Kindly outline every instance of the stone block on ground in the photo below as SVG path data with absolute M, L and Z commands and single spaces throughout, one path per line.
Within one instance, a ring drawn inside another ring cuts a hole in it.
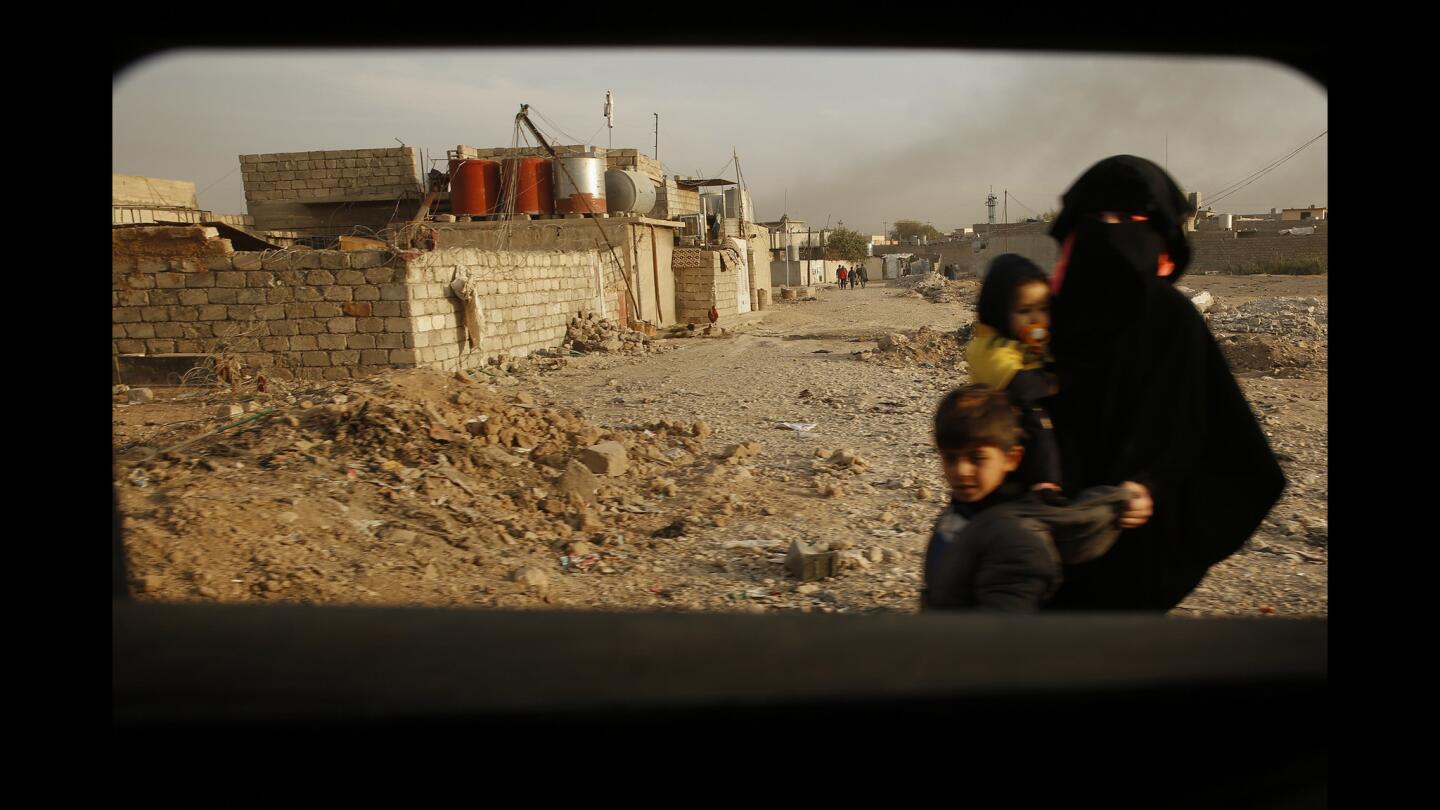
M 791 575 L 803 582 L 811 581 L 833 576 L 839 572 L 839 553 L 834 551 L 818 551 L 809 545 L 794 539 L 789 548 L 786 558 L 786 568 Z

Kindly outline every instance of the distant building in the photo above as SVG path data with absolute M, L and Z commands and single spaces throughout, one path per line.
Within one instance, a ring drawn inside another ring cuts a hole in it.
M 1313 205 L 1305 208 L 1286 208 L 1281 210 L 1280 217 L 1281 221 L 1322 220 L 1327 218 L 1328 207 L 1318 207 Z

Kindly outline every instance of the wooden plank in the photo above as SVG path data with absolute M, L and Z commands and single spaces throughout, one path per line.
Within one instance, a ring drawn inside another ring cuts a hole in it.
M 357 236 L 343 235 L 339 237 L 339 250 L 346 251 L 389 249 L 389 244 L 381 240 Z

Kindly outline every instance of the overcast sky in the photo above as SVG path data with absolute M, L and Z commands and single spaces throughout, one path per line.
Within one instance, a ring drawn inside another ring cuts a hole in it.
M 712 175 L 730 162 L 734 147 L 760 219 L 797 218 L 878 233 L 883 223 L 911 217 L 945 230 L 986 220 L 986 191 L 1009 192 L 1011 221 L 1057 206 L 1059 196 L 1089 164 L 1110 155 L 1130 152 L 1167 165 L 1180 186 L 1207 196 L 1256 172 L 1328 129 L 1325 89 L 1286 67 L 1256 60 L 971 54 L 946 51 L 715 49 L 525 50 L 312 51 L 184 51 L 153 58 L 119 75 L 113 89 L 113 172 L 194 181 L 202 208 L 225 214 L 245 211 L 238 154 L 397 146 L 396 139 L 440 157 L 457 145 L 509 146 L 521 102 L 550 119 L 536 121 L 547 136 L 607 146 L 602 112 L 606 89 L 617 99 L 613 145 L 654 152 L 654 116 L 659 113 L 659 157 L 669 173 Z M 1327 202 L 1328 135 L 1214 207 L 1219 212 L 1248 213 Z

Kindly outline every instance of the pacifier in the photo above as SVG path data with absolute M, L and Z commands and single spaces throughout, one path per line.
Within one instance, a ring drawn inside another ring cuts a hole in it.
M 1043 346 L 1048 342 L 1049 336 L 1048 328 L 1042 324 L 1037 324 L 1024 330 L 1021 335 L 1021 340 L 1028 345 L 1033 346 Z

